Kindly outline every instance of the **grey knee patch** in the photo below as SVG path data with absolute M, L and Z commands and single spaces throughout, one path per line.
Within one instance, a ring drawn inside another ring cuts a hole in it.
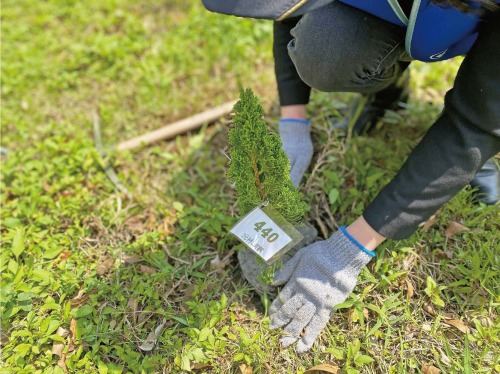
M 288 44 L 288 52 L 301 79 L 310 86 L 319 90 L 329 92 L 349 92 L 372 93 L 380 90 L 391 84 L 398 75 L 397 71 L 399 58 L 404 54 L 404 30 L 354 8 L 338 2 L 334 2 L 320 9 L 306 14 L 292 30 L 291 35 L 295 38 Z
M 332 74 L 332 72 L 341 70 L 341 61 L 333 56 L 326 53 L 327 49 L 324 45 L 325 40 L 321 40 L 321 36 L 315 36 L 316 30 L 314 23 L 314 17 L 305 16 L 292 31 L 293 38 L 288 45 L 288 52 L 294 64 L 298 74 L 305 83 L 311 87 L 325 92 L 344 91 L 345 81 L 345 76 L 338 74 Z

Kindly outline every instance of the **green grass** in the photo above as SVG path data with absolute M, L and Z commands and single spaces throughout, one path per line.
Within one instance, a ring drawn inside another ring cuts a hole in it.
M 243 363 L 257 372 L 297 373 L 323 362 L 338 365 L 345 373 L 419 373 L 426 362 L 442 369 L 442 373 L 500 373 L 500 302 L 499 209 L 473 206 L 469 191 L 463 191 L 442 209 L 433 227 L 402 242 L 388 242 L 378 249 L 376 260 L 361 273 L 357 288 L 332 319 L 310 354 L 296 356 L 292 350 L 280 350 L 277 333 L 270 331 L 259 300 L 241 277 L 234 254 L 236 242 L 227 232 L 237 219 L 234 191 L 224 177 L 226 168 L 227 125 L 220 123 L 182 137 L 133 152 L 113 153 L 113 144 L 236 97 L 240 86 L 249 86 L 262 97 L 272 114 L 276 97 L 272 71 L 271 24 L 207 14 L 197 2 L 164 1 L 16 1 L 9 0 L 2 5 L 2 145 L 9 153 L 2 157 L 1 345 L 2 353 L 1 373 L 129 373 L 179 372 L 190 369 L 197 372 L 236 372 Z M 304 188 L 311 206 L 309 218 L 325 237 L 334 231 L 336 223 L 350 223 L 398 169 L 408 153 L 439 113 L 443 93 L 449 88 L 460 61 L 432 65 L 413 64 L 413 99 L 403 112 L 389 113 L 374 138 L 354 138 L 348 146 L 327 130 L 326 116 L 338 114 L 352 95 L 315 93 L 310 110 L 313 117 L 317 165 Z M 101 114 L 103 135 L 111 156 L 103 161 L 93 147 L 91 127 L 94 110 Z M 132 194 L 131 199 L 115 190 L 101 169 L 109 161 Z M 163 321 L 165 325 L 151 352 L 138 348 Z M 445 229 L 454 220 L 470 230 L 447 238 Z M 462 321 L 467 334 L 446 323 L 449 319 Z

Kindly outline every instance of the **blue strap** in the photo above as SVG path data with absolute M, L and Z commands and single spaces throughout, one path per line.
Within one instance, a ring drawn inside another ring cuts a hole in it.
M 367 249 L 348 232 L 345 226 L 342 226 L 341 229 L 344 234 L 360 249 L 364 252 L 372 257 L 375 257 L 375 252 Z
M 281 123 L 282 122 L 291 122 L 300 123 L 306 125 L 310 125 L 310 121 L 309 120 L 293 118 L 282 118 L 278 121 Z

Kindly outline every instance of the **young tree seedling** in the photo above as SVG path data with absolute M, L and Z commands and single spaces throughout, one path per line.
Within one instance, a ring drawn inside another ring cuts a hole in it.
M 299 224 L 308 208 L 307 204 L 302 200 L 302 195 L 293 185 L 289 175 L 290 171 L 290 166 L 288 158 L 282 148 L 282 144 L 278 134 L 270 130 L 263 117 L 264 111 L 258 99 L 250 88 L 240 91 L 240 99 L 234 107 L 235 115 L 233 119 L 233 124 L 229 131 L 230 157 L 230 164 L 227 174 L 228 178 L 234 183 L 237 196 L 237 204 L 240 215 L 245 215 L 254 208 L 268 201 L 287 221 L 293 224 Z

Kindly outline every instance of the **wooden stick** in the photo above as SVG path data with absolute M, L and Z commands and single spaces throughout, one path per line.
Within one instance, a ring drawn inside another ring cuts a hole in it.
M 238 101 L 234 100 L 227 103 L 187 118 L 170 124 L 151 132 L 125 141 L 118 144 L 117 150 L 127 150 L 139 147 L 144 144 L 149 144 L 175 136 L 200 127 L 203 123 L 211 122 L 230 113 L 233 109 L 233 105 Z

